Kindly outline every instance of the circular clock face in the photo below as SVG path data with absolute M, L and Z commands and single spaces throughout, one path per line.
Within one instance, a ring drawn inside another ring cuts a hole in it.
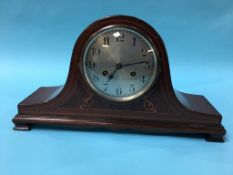
M 158 61 L 156 55 L 157 51 L 150 39 L 143 35 L 142 33 L 135 29 L 124 27 L 112 27 L 100 30 L 89 39 L 84 51 L 83 62 L 83 70 L 86 81 L 92 89 L 103 98 L 113 101 L 122 102 L 134 100 L 147 92 L 154 82 L 157 76 Z

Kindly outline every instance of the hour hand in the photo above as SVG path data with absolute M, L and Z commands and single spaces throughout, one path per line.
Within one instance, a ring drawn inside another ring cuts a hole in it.
M 107 81 L 111 81 L 109 80 L 113 79 L 114 75 L 112 74 L 114 73 L 110 74 Z
M 114 78 L 114 75 L 117 71 L 118 70 L 122 68 L 124 66 L 120 63 L 119 63 L 114 66 L 116 66 L 114 71 L 110 74 L 107 81 L 109 81 Z

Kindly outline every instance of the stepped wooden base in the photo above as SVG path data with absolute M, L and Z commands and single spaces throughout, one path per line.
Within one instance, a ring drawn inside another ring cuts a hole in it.
M 85 119 L 77 117 L 72 117 L 50 116 L 42 116 L 22 115 L 18 115 L 12 120 L 15 124 L 14 130 L 21 130 L 26 131 L 30 130 L 32 126 L 36 125 L 53 126 L 83 130 L 102 130 L 118 132 L 133 132 L 147 134 L 170 134 L 179 136 L 179 134 L 186 134 L 186 136 L 194 134 L 199 134 L 200 137 L 205 137 L 207 141 L 216 142 L 224 142 L 224 138 L 225 132 L 224 128 L 220 125 L 208 125 L 197 123 L 196 124 L 192 123 L 177 123 L 170 121 L 165 122 L 161 122 L 153 120 L 149 121 L 141 121 L 132 119 L 127 120 L 123 119 L 111 120 L 104 118 L 100 119 L 96 117 Z

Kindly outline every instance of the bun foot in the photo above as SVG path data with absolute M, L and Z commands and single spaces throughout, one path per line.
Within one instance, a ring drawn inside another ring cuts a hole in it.
M 216 134 L 209 134 L 206 136 L 206 140 L 210 142 L 224 142 L 224 135 L 220 134 L 222 135 Z
M 29 124 L 15 124 L 14 128 L 12 129 L 16 130 L 27 131 L 29 131 L 31 128 Z

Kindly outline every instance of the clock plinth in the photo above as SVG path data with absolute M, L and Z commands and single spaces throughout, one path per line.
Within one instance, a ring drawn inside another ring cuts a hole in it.
M 196 134 L 203 136 L 209 141 L 214 141 L 223 142 L 226 131 L 221 124 L 222 117 L 214 107 L 202 96 L 183 93 L 173 89 L 171 82 L 167 54 L 162 40 L 156 31 L 146 23 L 134 17 L 122 16 L 113 16 L 96 21 L 85 30 L 80 36 L 75 45 L 72 56 L 68 77 L 64 86 L 48 87 L 42 87 L 37 90 L 18 105 L 18 113 L 13 120 L 16 130 L 28 130 L 35 125 L 57 126 L 89 130 L 102 130 L 132 132 L 155 134 L 185 134 L 189 135 Z M 159 72 L 156 81 L 146 93 L 131 101 L 122 103 L 111 101 L 102 97 L 90 88 L 85 80 L 82 69 L 82 56 L 84 47 L 87 40 L 95 33 L 101 29 L 110 25 L 130 26 L 136 28 L 149 38 L 156 47 L 159 60 Z

